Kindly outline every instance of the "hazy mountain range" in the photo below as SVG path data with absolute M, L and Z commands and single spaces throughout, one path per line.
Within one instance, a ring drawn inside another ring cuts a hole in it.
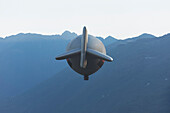
M 60 35 L 52 35 L 52 36 L 36 34 L 20 34 L 8 37 L 0 41 L 0 93 L 0 112 L 3 113 L 170 113 L 170 81 L 170 76 L 170 33 L 161 37 L 156 37 L 149 34 L 143 34 L 137 37 L 124 40 L 118 40 L 110 36 L 104 39 L 100 37 L 97 37 L 106 45 L 107 53 L 114 58 L 114 62 L 110 63 L 105 63 L 103 67 L 96 73 L 91 76 L 89 81 L 84 81 L 82 76 L 73 71 L 67 64 L 66 61 L 55 61 L 55 56 L 64 51 L 66 46 L 69 41 L 77 36 L 76 34 L 67 31 Z
M 0 99 L 5 97 L 14 96 L 21 93 L 25 91 L 44 80 L 52 76 L 68 65 L 64 62 L 60 61 L 56 62 L 55 60 L 55 56 L 59 54 L 64 52 L 69 41 L 74 38 L 77 37 L 77 34 L 69 32 L 70 31 L 66 31 L 60 35 L 45 35 L 29 33 L 19 33 L 19 34 L 6 37 L 0 42 L 0 74 L 0 78 L 3 82 L 0 82 L 0 91 L 2 91 L 0 94 Z M 107 45 L 111 43 L 111 42 L 115 42 L 116 39 L 109 39 L 107 38 L 102 40 Z

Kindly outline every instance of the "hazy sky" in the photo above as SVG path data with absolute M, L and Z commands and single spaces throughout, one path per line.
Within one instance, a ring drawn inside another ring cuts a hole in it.
M 159 36 L 170 32 L 170 0 L 82 0 L 22 0 L 0 0 L 0 37 L 4 37 L 9 35 L 16 34 L 21 32 L 25 33 L 32 32 L 30 33 L 53 34 L 60 34 L 66 30 L 80 34 L 82 33 L 82 29 L 84 25 L 87 26 L 89 33 L 95 36 L 100 36 L 105 37 L 110 35 L 116 38 L 122 39 L 139 35 L 143 33 L 150 33 Z

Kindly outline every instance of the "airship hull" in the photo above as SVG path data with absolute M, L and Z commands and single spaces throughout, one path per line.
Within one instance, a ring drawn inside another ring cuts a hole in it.
M 86 66 L 87 67 L 83 68 L 80 66 L 81 60 L 81 53 L 79 53 L 70 58 L 67 59 L 67 61 L 69 65 L 73 70 L 82 75 L 83 75 L 87 76 L 92 74 L 96 72 L 101 68 L 104 63 L 104 60 L 103 60 L 99 58 L 95 58 L 97 57 L 87 52 L 86 57 Z M 106 54 L 106 51 L 104 46 L 102 42 L 98 39 L 90 35 L 88 35 L 87 51 L 89 49 L 98 51 L 104 54 Z M 67 52 L 74 50 L 82 49 L 81 48 L 81 43 L 82 35 L 79 36 L 71 41 L 68 45 L 67 48 Z
M 56 59 L 56 60 L 60 60 L 67 59 L 67 61 L 69 65 L 73 70 L 82 75 L 84 75 L 84 80 L 88 80 L 88 76 L 94 73 L 100 69 L 104 63 L 104 61 L 108 61 L 109 62 L 113 61 L 113 60 L 110 56 L 106 55 L 106 51 L 105 47 L 101 41 L 95 37 L 92 36 L 87 34 L 87 30 L 85 26 L 83 29 L 83 35 L 81 35 L 71 41 L 67 46 L 66 52 L 62 54 L 57 56 Z
M 87 55 L 86 60 L 88 61 L 87 64 L 86 68 L 82 68 L 80 65 L 80 58 L 81 58 L 79 54 L 71 58 L 68 58 L 67 61 L 69 65 L 73 70 L 82 75 L 87 76 L 92 74 L 96 72 L 101 68 L 104 63 L 104 60 L 97 58 L 96 60 L 96 57 L 92 55 L 87 53 Z

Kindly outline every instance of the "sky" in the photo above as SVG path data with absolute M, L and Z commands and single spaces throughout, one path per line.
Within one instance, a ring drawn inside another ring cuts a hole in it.
M 118 39 L 123 39 L 132 37 L 137 36 L 143 33 L 147 33 L 152 34 L 156 36 L 161 36 L 165 34 L 170 33 L 170 10 L 169 3 L 170 5 L 170 0 L 0 0 L 0 37 L 6 37 L 4 36 L 14 35 L 18 33 L 38 33 L 47 35 L 60 34 L 67 30 L 80 34 L 82 33 L 83 26 L 86 26 L 89 34 L 96 36 L 101 36 L 103 37 L 112 36 Z

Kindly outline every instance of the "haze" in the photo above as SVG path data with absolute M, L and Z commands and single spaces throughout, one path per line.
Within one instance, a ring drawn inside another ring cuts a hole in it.
M 158 36 L 165 34 L 170 32 L 170 6 L 169 8 L 170 0 L 105 0 L 101 1 L 97 0 L 83 0 L 85 1 L 79 0 L 44 0 L 0 0 L 0 37 L 3 37 L 19 33 L 25 33 L 32 32 L 30 33 L 53 34 L 60 34 L 66 30 L 67 30 L 81 34 L 83 26 L 86 25 L 90 33 L 95 36 L 100 36 L 105 37 L 109 35 L 119 39 L 123 39 L 139 35 L 143 33 L 149 33 Z

